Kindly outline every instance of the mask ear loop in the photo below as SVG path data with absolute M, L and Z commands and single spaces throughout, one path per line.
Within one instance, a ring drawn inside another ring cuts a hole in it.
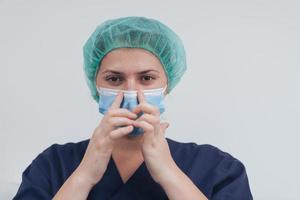
M 163 90 L 162 93 L 163 91 L 164 99 L 166 95 L 164 94 L 167 89 L 168 85 L 166 85 Z

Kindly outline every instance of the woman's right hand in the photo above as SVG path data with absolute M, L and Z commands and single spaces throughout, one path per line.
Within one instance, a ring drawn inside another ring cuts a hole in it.
M 77 168 L 65 182 L 56 194 L 53 200 L 78 200 L 87 199 L 90 191 L 95 184 L 100 181 L 103 175 L 106 170 L 111 156 L 115 141 L 125 135 L 129 134 L 133 129 L 132 123 L 138 116 L 126 109 L 119 108 L 123 98 L 123 93 L 119 92 L 115 100 L 109 110 L 104 116 L 99 124 L 94 131 L 92 136 L 89 142 L 87 149 L 81 162 Z M 116 128 L 120 126 L 123 127 Z
M 99 182 L 107 168 L 113 149 L 115 141 L 120 138 L 130 133 L 133 129 L 132 121 L 138 118 L 136 114 L 129 111 L 130 110 L 119 108 L 123 98 L 123 93 L 119 92 L 115 100 L 110 108 L 106 114 L 105 114 L 100 123 L 96 128 L 91 138 L 84 156 L 80 164 L 76 170 L 77 175 L 80 176 L 80 179 L 86 181 L 92 186 Z M 120 126 L 123 127 L 116 128 Z

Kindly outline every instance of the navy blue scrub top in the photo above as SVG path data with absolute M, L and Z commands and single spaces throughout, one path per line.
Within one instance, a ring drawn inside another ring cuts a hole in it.
M 173 140 L 166 137 L 173 158 L 178 166 L 194 183 L 209 200 L 248 200 L 253 199 L 251 193 L 245 168 L 239 160 L 211 145 L 199 145 L 195 143 L 184 143 Z M 63 184 L 81 162 L 88 144 L 89 140 L 85 140 L 78 143 L 69 143 L 61 145 L 55 144 L 51 146 L 37 156 L 25 170 L 22 175 L 22 181 L 14 200 L 43 200 L 52 199 Z M 88 199 L 92 200 L 96 199 L 101 200 L 133 200 L 135 199 L 150 200 L 169 199 L 161 186 L 153 180 L 144 162 L 139 167 L 131 177 L 124 184 L 114 161 L 111 156 L 106 172 L 102 178 L 92 189 L 89 194 Z

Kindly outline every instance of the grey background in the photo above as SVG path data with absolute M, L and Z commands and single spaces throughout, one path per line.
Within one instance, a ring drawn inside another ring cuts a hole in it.
M 131 15 L 144 16 L 158 19 L 173 29 L 183 40 L 187 54 L 188 70 L 179 84 L 166 100 L 167 108 L 167 117 L 170 122 L 167 137 L 184 142 L 194 141 L 199 144 L 209 143 L 231 154 L 243 162 L 246 167 L 253 195 L 257 200 L 274 199 L 300 199 L 299 188 L 300 170 L 299 152 L 300 114 L 299 74 L 300 58 L 299 54 L 300 40 L 300 1 L 176 1 L 99 1 L 76 1 L 0 0 L 0 89 L 1 93 L 0 114 L 0 172 L 0 199 L 10 199 L 15 193 L 19 185 L 23 171 L 38 154 L 53 143 L 75 142 L 89 138 L 101 118 L 97 110 L 97 104 L 91 98 L 83 76 L 82 61 L 82 46 L 97 25 L 107 19 Z

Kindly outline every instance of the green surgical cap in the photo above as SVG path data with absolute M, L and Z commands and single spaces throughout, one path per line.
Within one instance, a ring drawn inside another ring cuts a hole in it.
M 126 17 L 108 20 L 97 26 L 96 30 L 93 32 L 84 45 L 83 49 L 85 78 L 94 100 L 99 102 L 99 98 L 96 86 L 96 77 L 100 67 L 102 59 L 111 51 L 118 48 L 141 48 L 149 51 L 155 55 L 160 61 L 166 74 L 168 80 L 167 93 L 169 93 L 177 84 L 186 70 L 186 59 L 184 47 L 182 42 L 178 35 L 165 25 L 158 21 L 150 18 L 131 16 L 133 17 Z

